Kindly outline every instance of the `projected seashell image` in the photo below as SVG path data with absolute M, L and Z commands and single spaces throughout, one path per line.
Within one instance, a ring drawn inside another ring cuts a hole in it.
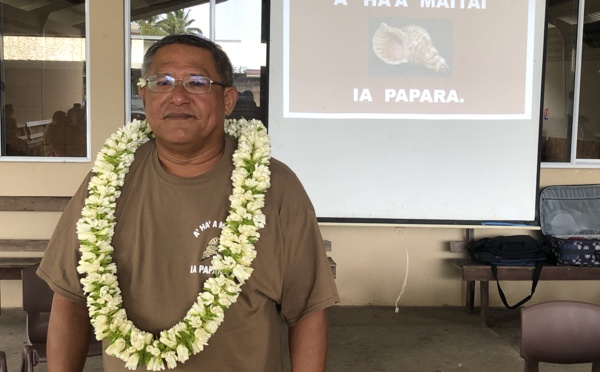
M 437 72 L 446 73 L 450 71 L 450 68 L 446 61 L 439 53 L 433 44 L 431 36 L 424 28 L 414 25 L 408 25 L 401 28 L 392 27 L 382 22 L 379 27 L 375 32 L 372 41 L 373 49 L 376 55 L 383 61 L 391 65 L 397 65 L 405 63 L 410 63 L 419 64 Z

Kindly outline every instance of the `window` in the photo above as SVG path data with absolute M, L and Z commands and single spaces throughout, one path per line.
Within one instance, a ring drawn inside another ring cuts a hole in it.
M 592 165 L 600 165 L 600 121 L 600 106 L 597 102 L 600 89 L 600 2 L 596 0 L 548 0 L 544 102 L 544 108 L 542 130 L 542 161 L 559 165 L 566 163 Z
M 239 93 L 237 104 L 230 118 L 258 119 L 266 121 L 266 45 L 261 42 L 262 22 L 269 22 L 263 19 L 263 0 L 225 0 L 212 5 L 208 0 L 196 1 L 186 3 L 175 9 L 167 2 L 163 3 L 164 7 L 135 7 L 140 3 L 131 2 L 131 86 L 131 119 L 145 119 L 143 108 L 136 84 L 141 75 L 141 67 L 144 53 L 156 41 L 168 34 L 189 33 L 201 34 L 215 41 L 222 46 L 230 58 L 234 67 L 234 83 Z
M 76 158 L 88 158 L 85 68 L 86 64 L 85 31 L 85 0 L 66 1 L 58 0 L 34 1 L 0 0 L 0 38 L 1 126 L 0 159 L 7 160 L 18 158 L 38 160 L 42 157 L 47 160 L 67 157 Z

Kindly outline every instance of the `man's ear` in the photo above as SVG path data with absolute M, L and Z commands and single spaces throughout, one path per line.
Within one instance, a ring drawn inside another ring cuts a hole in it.
M 238 96 L 238 92 L 236 87 L 227 87 L 225 88 L 224 97 L 224 102 L 225 116 L 229 116 L 233 111 L 235 107 L 237 100 Z
M 138 87 L 138 93 L 141 98 L 143 104 L 145 103 L 145 99 L 146 89 L 145 87 Z

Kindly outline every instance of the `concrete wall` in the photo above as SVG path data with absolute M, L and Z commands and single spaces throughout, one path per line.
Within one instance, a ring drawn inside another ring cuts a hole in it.
M 406 306 L 459 306 L 464 304 L 465 286 L 458 271 L 445 261 L 450 258 L 461 258 L 463 254 L 449 252 L 449 242 L 465 239 L 465 229 L 441 227 L 400 227 L 393 225 L 348 225 L 322 224 L 322 236 L 333 243 L 330 255 L 337 263 L 337 283 L 343 305 L 394 305 L 406 280 L 405 290 L 398 304 Z M 59 213 L 0 212 L 0 238 L 17 238 L 45 239 L 49 238 L 59 217 Z M 600 286 L 586 284 L 582 282 L 545 282 L 540 282 L 533 301 L 537 302 L 553 299 L 573 299 L 595 302 L 600 294 Z M 560 169 L 543 169 L 541 179 L 541 186 L 557 184 L 583 184 L 600 183 L 600 170 L 591 169 L 564 170 Z M 2 285 L 2 307 L 20 307 L 20 282 L 4 281 Z M 505 282 L 503 287 L 510 302 L 518 300 L 528 294 L 530 282 Z M 535 236 L 540 232 L 514 229 L 482 229 L 475 230 L 476 238 L 488 236 L 530 233 Z M 43 187 L 36 186 L 27 188 L 21 193 L 12 193 L 24 195 L 43 195 Z M 78 173 L 68 187 L 63 189 L 61 195 L 68 195 L 73 191 L 81 178 Z M 492 286 L 490 306 L 502 306 L 496 291 Z M 0 190 L 6 194 L 6 188 Z

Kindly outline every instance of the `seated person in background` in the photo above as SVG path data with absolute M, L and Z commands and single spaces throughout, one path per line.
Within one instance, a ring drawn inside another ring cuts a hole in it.
M 18 133 L 18 129 L 16 119 L 13 117 L 14 113 L 14 109 L 12 104 L 6 104 L 4 108 L 4 121 L 6 137 L 7 151 L 7 155 L 16 155 L 18 152 L 17 147 L 18 149 L 17 141 Z
M 74 113 L 72 118 L 72 122 L 68 122 L 66 135 L 67 141 L 66 156 L 75 157 L 84 157 L 87 153 L 87 148 L 86 144 L 87 140 L 86 113 L 82 108 L 81 110 Z
M 53 115 L 51 123 L 46 128 L 44 132 L 44 152 L 45 156 L 66 156 L 66 114 L 62 111 L 56 111 Z
M 85 115 L 85 111 L 82 107 L 80 103 L 74 103 L 72 107 L 68 110 L 66 114 L 67 122 L 68 125 L 72 125 L 76 124 L 76 116 L 81 115 L 81 114 Z
M 239 94 L 238 100 L 234 109 L 232 113 L 227 117 L 233 119 L 239 119 L 244 118 L 248 120 L 252 119 L 256 119 L 261 120 L 261 113 L 259 108 L 254 100 L 254 95 L 249 89 Z

